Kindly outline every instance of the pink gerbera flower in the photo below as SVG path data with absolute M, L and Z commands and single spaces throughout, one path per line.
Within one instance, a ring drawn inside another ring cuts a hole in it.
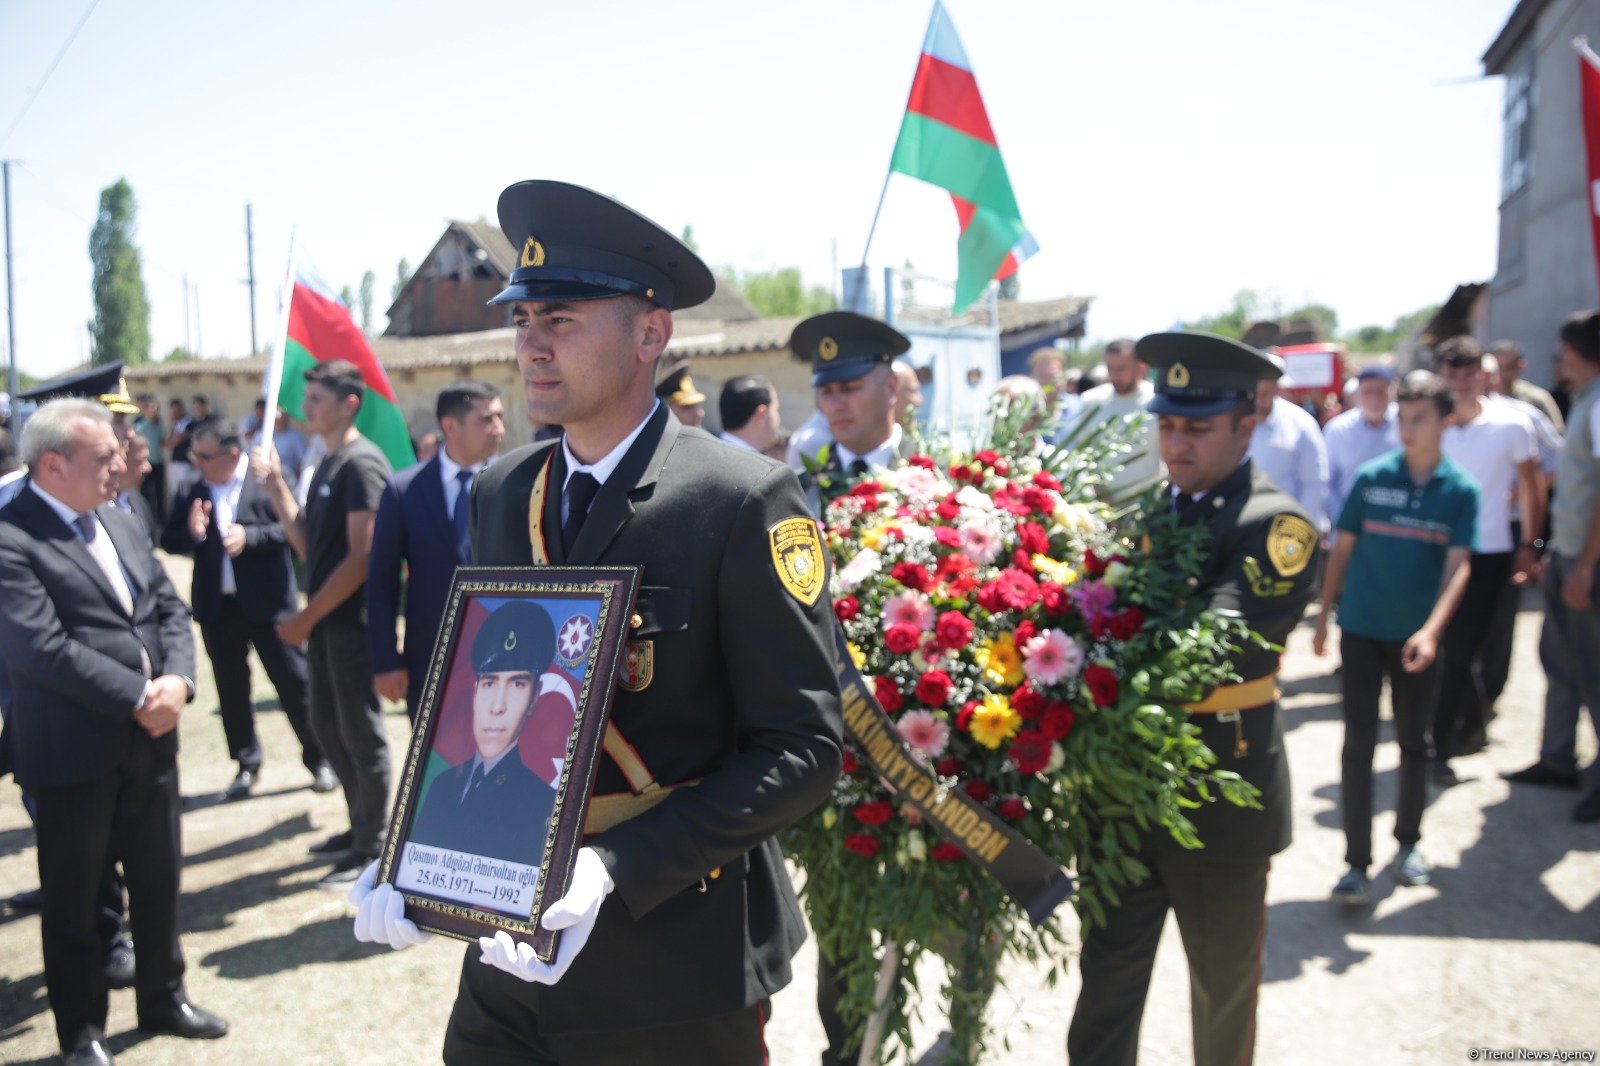
M 902 623 L 911 625 L 920 631 L 930 631 L 936 619 L 936 612 L 926 596 L 914 591 L 908 591 L 889 598 L 884 605 L 883 622 L 884 626 Z
M 1000 530 L 992 524 L 982 521 L 975 521 L 961 526 L 959 530 L 962 542 L 962 550 L 970 557 L 981 564 L 991 564 L 999 554 L 1003 546 Z
M 1046 685 L 1051 685 L 1076 676 L 1083 664 L 1083 651 L 1078 642 L 1060 630 L 1045 629 L 1023 646 L 1023 671 L 1033 681 Z
M 897 723 L 897 728 L 902 737 L 922 762 L 926 763 L 941 756 L 947 748 L 950 734 L 949 726 L 935 717 L 933 713 L 925 710 L 914 710 L 902 715 Z

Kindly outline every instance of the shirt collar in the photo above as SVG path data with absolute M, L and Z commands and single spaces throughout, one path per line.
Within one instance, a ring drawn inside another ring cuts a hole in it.
M 40 498 L 44 500 L 69 528 L 75 528 L 74 525 L 80 513 L 67 506 L 38 485 L 37 481 L 29 479 L 29 486 Z
M 594 464 L 588 465 L 582 464 L 572 452 L 563 434 L 562 445 L 568 480 L 575 473 L 582 471 L 591 475 L 602 486 L 620 464 L 624 456 L 660 406 L 658 398 L 650 410 L 639 424 L 608 453 Z
M 857 455 L 841 444 L 835 444 L 839 457 L 841 468 L 848 469 L 852 462 L 858 459 L 864 460 L 868 465 L 887 469 L 892 466 L 902 440 L 902 428 L 898 422 L 892 426 L 890 435 L 883 444 L 863 455 Z
M 242 454 L 229 480 L 220 484 L 214 484 L 208 481 L 204 482 L 208 489 L 213 492 L 229 493 L 241 486 L 245 473 L 248 469 L 249 457 Z
M 753 445 L 742 438 L 727 431 L 720 432 L 720 438 L 724 441 L 738 447 L 751 451 L 756 451 Z

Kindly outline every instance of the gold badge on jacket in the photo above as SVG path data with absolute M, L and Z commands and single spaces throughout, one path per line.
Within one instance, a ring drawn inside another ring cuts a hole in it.
M 1269 559 L 1279 574 L 1285 577 L 1292 577 L 1302 572 L 1309 564 L 1316 541 L 1316 532 L 1310 524 L 1298 516 L 1290 514 L 1274 516 L 1267 538 L 1267 551 Z
M 784 588 L 801 603 L 808 607 L 816 603 L 823 589 L 825 571 L 822 545 L 815 521 L 805 517 L 796 517 L 783 520 L 769 529 L 769 535 L 774 566 L 778 577 Z
M 641 692 L 653 681 L 654 661 L 653 641 L 631 641 L 627 643 L 624 658 L 619 671 L 619 680 L 622 688 L 631 692 Z

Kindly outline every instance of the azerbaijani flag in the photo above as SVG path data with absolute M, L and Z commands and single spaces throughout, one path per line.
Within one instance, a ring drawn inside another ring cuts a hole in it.
M 935 2 L 890 168 L 950 191 L 960 226 L 955 312 L 960 313 L 980 296 L 990 281 L 1015 274 L 1020 263 L 1039 248 L 1026 230 L 968 58 L 940 0 Z
M 1586 144 L 1588 206 L 1592 231 L 1593 249 L 1596 260 L 1597 276 L 1600 276 L 1600 57 L 1589 47 L 1586 39 L 1580 37 L 1573 41 L 1579 57 L 1583 128 Z
M 416 459 L 407 428 L 386 373 L 345 306 L 320 277 L 303 267 L 296 270 L 283 348 L 279 403 L 295 418 L 302 417 L 301 403 L 305 385 L 303 373 L 317 363 L 343 359 L 353 363 L 361 372 L 367 389 L 354 425 L 385 453 L 392 467 L 397 470 L 414 464 Z

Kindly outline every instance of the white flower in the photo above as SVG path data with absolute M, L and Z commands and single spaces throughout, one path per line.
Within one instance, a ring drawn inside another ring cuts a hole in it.
M 1052 742 L 1049 760 L 1045 769 L 1045 773 L 1054 773 L 1060 770 L 1065 762 L 1065 755 L 1064 750 L 1058 742 Z
M 925 839 L 919 831 L 912 830 L 907 833 L 905 840 L 905 850 L 909 859 L 913 861 L 925 861 L 928 851 Z
M 957 503 L 963 507 L 982 512 L 990 512 L 994 510 L 994 502 L 988 494 L 975 487 L 968 485 L 962 487 L 956 494 Z
M 843 592 L 852 592 L 863 582 L 882 569 L 882 559 L 878 552 L 865 548 L 836 572 L 836 581 Z

